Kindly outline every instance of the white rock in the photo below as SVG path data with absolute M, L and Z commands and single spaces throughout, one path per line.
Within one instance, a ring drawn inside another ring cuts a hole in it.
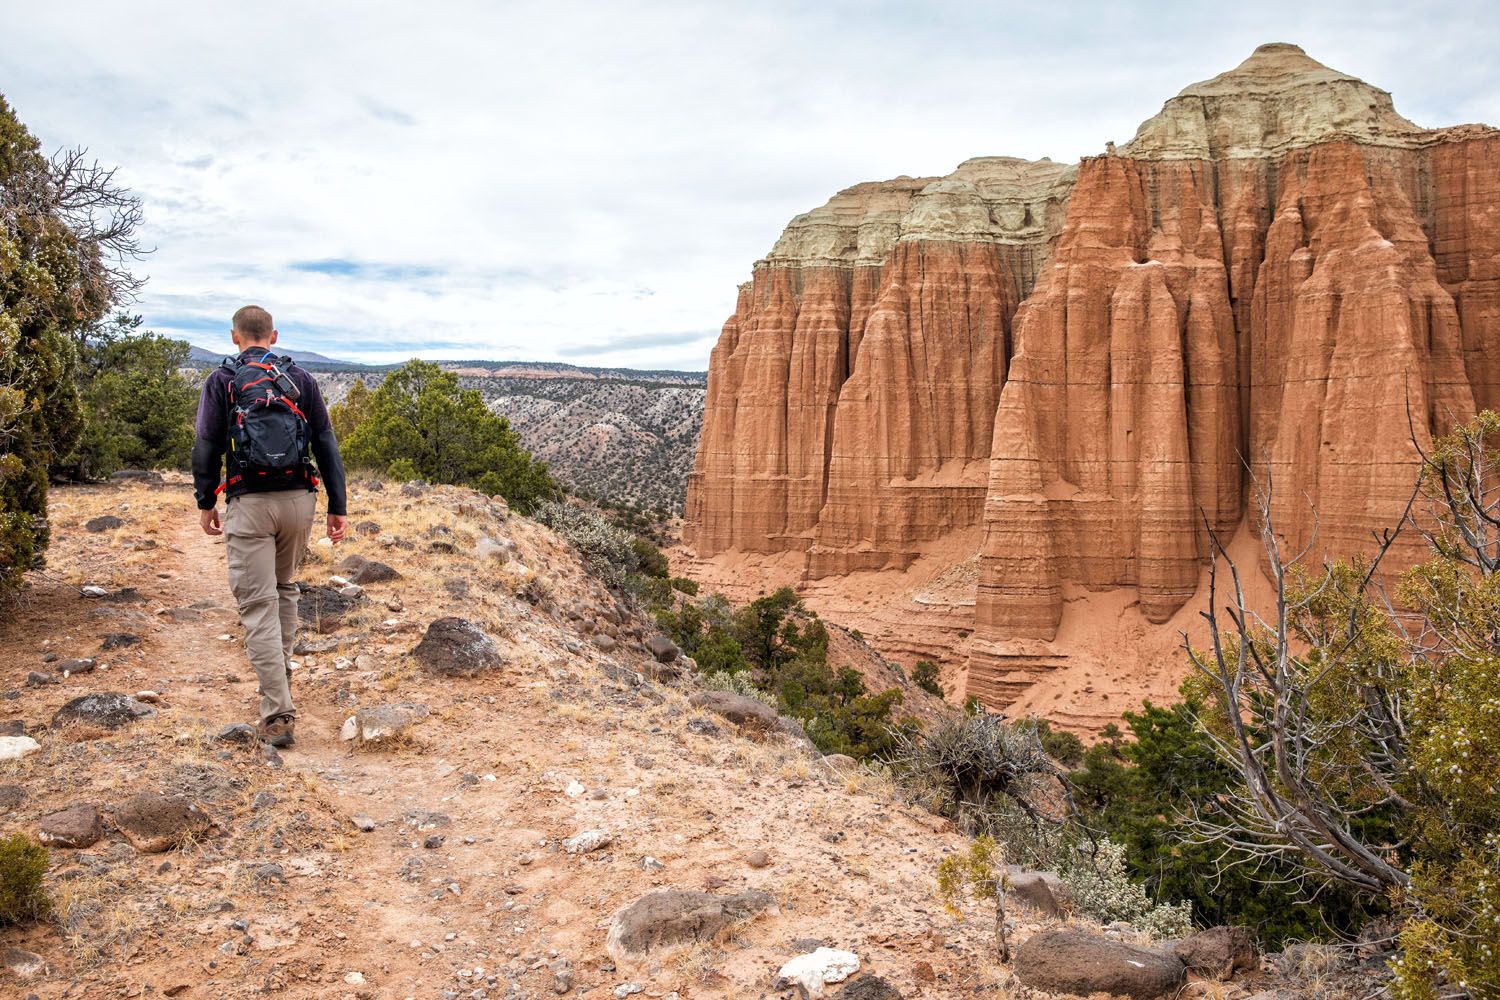
M 350 971 L 344 977 L 344 981 L 350 985 L 363 985 L 365 982 L 365 977 L 359 971 Z
M 585 786 L 576 780 L 573 780 L 565 787 L 564 794 L 571 798 L 575 798 L 583 795 L 586 790 Z
M 510 554 L 506 547 L 489 536 L 481 536 L 476 545 L 476 555 L 483 559 L 494 559 L 501 562 L 509 560 Z
M 860 970 L 860 960 L 854 953 L 819 947 L 814 952 L 797 956 L 786 963 L 779 971 L 778 977 L 788 985 L 800 985 L 809 997 L 820 997 L 824 995 L 824 985 L 841 982 Z
M 35 752 L 40 749 L 40 745 L 35 739 L 25 736 L 0 737 L 0 761 L 9 760 L 19 760 Z
M 353 741 L 358 735 L 359 729 L 356 717 L 350 716 L 343 724 L 341 730 L 341 739 L 345 741 Z
M 160 703 L 161 698 L 159 693 L 153 690 L 143 690 L 135 693 L 135 699 L 145 703 L 156 704 Z
M 564 840 L 563 845 L 566 852 L 570 854 L 577 854 L 588 853 L 602 848 L 610 844 L 614 838 L 609 832 L 602 830 L 586 830 L 571 838 Z
M 94 585 L 89 585 L 81 588 L 81 592 L 84 597 L 93 598 L 101 598 L 107 595 L 108 591 L 101 587 Z
M 329 584 L 334 587 L 342 588 L 351 585 L 351 581 L 343 576 L 335 575 L 329 576 Z

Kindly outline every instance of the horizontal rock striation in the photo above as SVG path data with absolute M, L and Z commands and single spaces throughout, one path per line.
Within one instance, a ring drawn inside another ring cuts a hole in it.
M 1210 528 L 1226 540 L 1245 524 L 1258 532 L 1262 495 L 1286 544 L 1324 554 L 1351 554 L 1395 519 L 1410 493 L 1418 444 L 1481 407 L 1500 406 L 1500 134 L 1481 125 L 1426 131 L 1396 114 L 1389 94 L 1316 63 L 1293 45 L 1264 45 L 1235 70 L 1182 91 L 1124 145 L 1073 167 L 1005 159 L 970 160 L 950 177 L 856 186 L 794 222 L 747 286 L 713 356 L 702 441 L 689 487 L 687 541 L 701 560 L 737 552 L 800 552 L 806 578 L 823 589 L 847 574 L 905 568 L 918 558 L 979 559 L 967 653 L 967 690 L 998 706 L 1025 697 L 1074 655 L 1128 659 L 1129 650 L 1068 648 L 1068 594 L 1134 588 L 1133 616 L 1165 624 L 1200 594 Z

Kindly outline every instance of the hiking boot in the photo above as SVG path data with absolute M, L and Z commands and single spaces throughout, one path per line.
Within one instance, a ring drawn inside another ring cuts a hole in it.
M 285 748 L 291 746 L 294 742 L 294 716 L 285 714 L 261 721 L 257 728 L 258 737 L 274 748 Z

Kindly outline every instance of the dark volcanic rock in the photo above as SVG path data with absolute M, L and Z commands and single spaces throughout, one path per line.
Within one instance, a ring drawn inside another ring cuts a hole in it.
M 334 631 L 342 626 L 344 617 L 365 599 L 360 595 L 345 596 L 339 591 L 327 586 L 303 587 L 298 604 L 298 617 L 315 631 L 322 633 Z
M 1173 995 L 1185 980 L 1185 966 L 1175 955 L 1134 946 L 1073 929 L 1048 929 L 1035 934 L 1020 946 L 1015 955 L 1015 973 L 1022 983 L 1040 990 L 1084 996 L 1100 992 L 1146 1000 Z
M 103 515 L 87 521 L 84 526 L 86 531 L 93 533 L 101 533 L 105 531 L 117 529 L 124 526 L 125 522 L 119 517 L 112 515 Z
M 386 564 L 357 555 L 351 555 L 340 562 L 336 567 L 342 575 L 353 583 L 362 585 L 385 582 L 401 579 L 402 575 L 398 571 Z
M 694 694 L 689 700 L 693 706 L 709 710 L 741 726 L 772 731 L 779 727 L 779 714 L 769 706 L 757 700 L 730 692 L 718 691 L 704 691 Z
M 503 666 L 505 662 L 494 640 L 470 621 L 455 617 L 444 617 L 433 622 L 411 655 L 428 671 L 443 676 L 471 677 Z
M 179 845 L 187 839 L 207 831 L 212 825 L 210 818 L 195 804 L 183 796 L 164 796 L 153 793 L 141 793 L 127 800 L 115 809 L 113 817 L 115 824 L 130 843 L 143 853 L 158 853 Z
M 61 707 L 51 720 L 51 727 L 55 729 L 71 723 L 80 723 L 110 729 L 118 729 L 135 721 L 155 716 L 157 710 L 125 694 L 116 692 L 102 692 L 82 696 L 71 700 Z
M 1010 872 L 1008 878 L 1010 893 L 1044 915 L 1061 920 L 1072 910 L 1072 896 L 1065 883 L 1055 874 L 1048 872 L 1035 872 L 1016 869 Z
M 1173 946 L 1173 952 L 1191 971 L 1220 980 L 1228 980 L 1237 971 L 1250 971 L 1259 966 L 1259 952 L 1251 934 L 1245 927 L 1217 926 L 1192 935 Z
M 877 976 L 864 975 L 846 984 L 832 996 L 837 1000 L 903 1000 L 901 993 L 887 981 Z
M 90 847 L 104 836 L 104 827 L 102 818 L 96 806 L 90 803 L 77 803 L 43 818 L 38 825 L 38 840 L 49 847 L 80 848 Z
M 608 952 L 618 961 L 628 956 L 648 954 L 654 948 L 711 940 L 728 928 L 766 910 L 775 910 L 775 899 L 768 894 L 753 890 L 727 897 L 686 890 L 666 890 L 651 893 L 618 911 L 611 920 L 607 941 Z
M 125 648 L 141 643 L 141 637 L 132 633 L 111 633 L 106 635 L 101 643 L 101 649 L 107 651 Z
M 680 650 L 670 638 L 664 635 L 657 635 L 646 641 L 646 648 L 659 663 L 673 663 L 680 654 Z

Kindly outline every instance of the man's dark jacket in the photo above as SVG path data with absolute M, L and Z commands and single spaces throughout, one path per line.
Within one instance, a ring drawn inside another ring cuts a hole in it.
M 232 378 L 230 370 L 220 365 L 209 375 L 203 387 L 196 422 L 196 438 L 192 452 L 192 465 L 197 506 L 201 510 L 213 510 L 225 475 L 225 457 L 228 451 L 230 409 L 227 390 Z M 345 477 L 337 442 L 321 392 L 313 376 L 295 364 L 284 369 L 301 394 L 298 404 L 307 419 L 311 453 L 328 494 L 328 514 L 347 514 Z M 261 489 L 285 490 L 286 483 L 279 480 L 267 486 L 247 477 L 223 489 L 226 500 Z M 240 360 L 259 361 L 269 352 L 266 348 L 250 348 L 240 354 Z M 299 484 L 313 492 L 317 485 L 305 477 Z

